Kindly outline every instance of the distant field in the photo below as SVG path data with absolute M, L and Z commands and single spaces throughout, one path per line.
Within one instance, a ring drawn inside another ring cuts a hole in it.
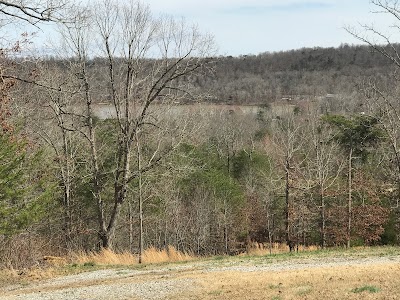
M 196 104 L 181 104 L 167 105 L 155 104 L 151 105 L 149 112 L 158 115 L 172 115 L 176 116 L 193 115 L 207 116 L 233 114 L 240 116 L 256 116 L 261 109 L 268 111 L 274 116 L 281 116 L 289 112 L 293 111 L 296 106 L 294 103 L 280 102 L 269 104 L 269 108 L 263 108 L 258 105 L 237 105 L 215 104 L 200 103 Z M 93 105 L 94 114 L 101 119 L 106 119 L 115 118 L 116 116 L 115 108 L 110 104 L 101 103 Z M 76 113 L 84 113 L 85 107 L 80 108 L 75 110 Z M 131 111 L 133 112 L 135 108 L 131 107 Z M 308 102 L 304 101 L 303 105 Z
M 60 273 L 68 270 L 77 275 L 59 276 L 43 281 L 36 281 L 28 278 L 0 287 L 0 299 L 142 299 L 272 299 L 276 300 L 285 299 L 400 299 L 400 249 L 392 247 L 376 248 L 304 252 L 296 254 L 282 254 L 259 256 L 218 257 L 181 263 L 136 266 L 128 267 L 117 266 L 109 267 L 93 266 L 81 273 L 85 268 L 77 266 L 69 266 Z
M 241 115 L 256 115 L 260 108 L 259 106 L 245 105 L 227 105 L 205 104 L 198 104 L 176 105 L 159 105 L 155 104 L 151 106 L 151 111 L 167 113 L 174 115 L 195 114 L 200 114 L 204 113 L 214 115 L 212 114 L 229 113 L 233 113 Z M 108 104 L 96 104 L 94 107 L 94 112 L 96 116 L 102 119 L 115 118 L 116 114 L 113 106 Z

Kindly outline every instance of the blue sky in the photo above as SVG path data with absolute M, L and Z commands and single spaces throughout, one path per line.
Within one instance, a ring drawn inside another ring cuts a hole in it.
M 361 24 L 372 25 L 380 32 L 387 34 L 393 42 L 400 42 L 400 21 L 386 14 L 376 13 L 377 7 L 371 4 L 369 0 L 139 0 L 149 5 L 154 15 L 166 14 L 185 18 L 188 23 L 195 23 L 204 32 L 214 35 L 218 48 L 218 54 L 226 56 L 230 55 L 235 56 L 295 49 L 306 47 L 336 47 L 343 43 L 354 44 L 361 43 L 346 31 L 345 27 L 361 30 Z M 54 37 L 54 30 L 43 25 L 43 29 L 35 40 L 34 50 L 44 54 L 53 53 Z M 398 27 L 393 29 L 393 23 L 397 22 Z M 118 0 L 122 1 L 136 1 L 134 0 Z M 79 0 L 84 2 L 89 0 Z M 45 45 L 40 47 L 36 45 Z
M 342 43 L 356 44 L 360 43 L 344 30 L 344 27 L 360 28 L 360 24 L 374 25 L 385 30 L 390 26 L 391 22 L 387 15 L 372 13 L 377 9 L 367 0 L 219 0 L 143 0 L 149 4 L 154 14 L 165 13 L 184 17 L 187 21 L 197 23 L 201 29 L 214 35 L 221 55 L 236 55 L 256 54 L 268 51 L 276 51 L 319 46 L 323 47 L 338 46 Z

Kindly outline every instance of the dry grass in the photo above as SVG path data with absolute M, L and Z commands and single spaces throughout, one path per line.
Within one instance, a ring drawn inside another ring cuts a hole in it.
M 273 254 L 288 253 L 290 248 L 286 245 L 288 244 L 277 243 L 273 243 L 271 248 L 269 244 L 257 243 L 252 243 L 247 247 L 247 251 L 246 251 L 248 255 L 257 256 L 264 256 L 269 254 Z M 317 246 L 311 245 L 313 246 L 307 246 L 299 245 L 298 250 L 300 252 L 316 251 L 320 248 Z
M 44 256 L 43 259 L 48 265 L 55 266 L 65 266 L 67 263 L 67 259 L 66 257 L 52 256 Z
M 117 253 L 107 249 L 104 249 L 98 252 L 81 252 L 70 254 L 68 258 L 60 257 L 47 256 L 43 258 L 50 266 L 62 266 L 68 264 L 93 265 L 134 265 L 138 263 L 138 256 L 129 252 Z M 193 254 L 177 251 L 173 246 L 169 246 L 165 249 L 160 250 L 153 247 L 147 249 L 143 252 L 142 259 L 143 263 L 148 264 L 174 262 L 190 261 L 196 258 Z M 265 245 L 260 243 L 252 243 L 247 249 L 247 255 L 258 256 L 264 256 L 270 254 L 269 245 Z M 289 247 L 285 244 L 274 243 L 272 246 L 271 253 L 276 254 L 289 252 Z M 299 251 L 302 252 L 313 251 L 319 249 L 315 246 L 306 247 L 302 246 L 299 246 Z
M 196 257 L 195 256 L 190 254 L 181 252 L 176 250 L 173 246 L 168 246 L 168 249 L 158 250 L 155 248 L 150 248 L 145 251 L 144 252 L 142 258 L 144 263 L 156 263 L 173 262 L 188 261 L 192 260 Z
M 20 283 L 37 280 L 51 278 L 56 276 L 90 270 L 91 267 L 100 266 L 100 267 L 115 266 L 132 266 L 138 264 L 138 256 L 129 252 L 117 253 L 107 249 L 104 249 L 98 252 L 79 252 L 70 254 L 66 257 L 54 256 L 43 256 L 44 266 L 40 267 L 27 268 L 19 270 L 11 268 L 0 270 L 0 285 L 5 284 Z M 155 264 L 159 263 L 189 261 L 196 258 L 192 255 L 178 251 L 173 246 L 169 246 L 167 249 L 161 250 L 154 248 L 150 248 L 144 251 L 142 259 L 143 263 L 148 264 Z M 82 270 L 81 266 L 85 267 Z
M 20 270 L 10 269 L 6 269 L 0 270 L 0 285 L 13 284 L 23 284 L 27 282 L 35 281 L 40 280 L 52 278 L 58 275 L 59 273 L 57 269 L 52 267 L 48 267 L 46 268 L 32 268 Z
M 388 264 L 364 266 L 353 266 L 327 267 L 311 269 L 267 272 L 243 272 L 231 271 L 207 273 L 193 275 L 192 278 L 201 284 L 201 288 L 184 294 L 175 295 L 169 299 L 227 299 L 231 300 L 248 299 L 273 299 L 277 300 L 294 299 L 400 299 L 400 264 Z
M 18 271 L 14 269 L 2 269 L 4 270 L 0 270 L 0 283 L 1 285 L 13 283 L 17 280 L 20 276 Z
M 90 266 L 91 265 L 134 265 L 137 261 L 137 257 L 131 253 L 127 252 L 117 253 L 107 249 L 103 249 L 98 252 L 80 252 L 71 254 L 67 260 L 68 261 L 73 264 L 78 264 Z
M 87 253 L 83 252 L 72 254 L 68 261 L 71 263 L 86 265 L 133 265 L 138 263 L 138 256 L 129 252 L 116 253 L 108 249 L 104 249 L 99 252 L 91 252 Z M 168 249 L 159 250 L 152 247 L 148 249 L 143 252 L 142 259 L 143 263 L 150 264 L 158 263 L 171 262 L 188 261 L 194 259 L 194 256 L 189 254 L 178 251 L 172 246 L 168 246 Z

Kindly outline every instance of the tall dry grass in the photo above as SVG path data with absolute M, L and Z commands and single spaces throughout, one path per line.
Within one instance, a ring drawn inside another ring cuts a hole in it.
M 79 264 L 83 265 L 87 264 L 100 265 L 133 265 L 138 264 L 138 255 L 127 252 L 117 253 L 108 249 L 104 249 L 98 252 L 80 252 L 71 254 L 68 258 L 64 260 L 60 259 L 54 260 L 54 265 L 60 265 L 64 261 L 71 264 Z M 167 248 L 161 250 L 151 247 L 145 250 L 142 255 L 142 262 L 147 264 L 188 261 L 196 259 L 195 255 L 189 253 L 185 253 L 177 250 L 172 246 L 168 246 Z M 273 243 L 271 249 L 269 244 L 255 243 L 251 243 L 247 248 L 246 255 L 261 256 L 272 254 L 289 253 L 289 249 L 286 244 L 278 243 Z M 306 246 L 299 245 L 299 251 L 303 252 L 308 251 L 314 251 L 319 248 L 316 246 Z
M 104 249 L 98 252 L 82 252 L 71 254 L 70 256 L 66 261 L 70 263 L 82 264 L 109 265 L 133 265 L 138 263 L 138 256 L 129 252 L 116 253 L 108 249 Z M 149 248 L 143 252 L 142 257 L 142 262 L 148 264 L 157 263 L 172 262 L 187 261 L 192 260 L 196 257 L 190 254 L 178 251 L 172 246 L 168 246 L 167 249 L 159 250 L 153 247 Z
M 167 249 L 160 250 L 156 250 L 158 249 L 152 247 L 143 252 L 142 258 L 144 263 L 153 263 L 174 262 L 187 261 L 195 259 L 195 256 L 191 254 L 185 253 L 178 251 L 172 246 L 168 246 Z
M 290 252 L 288 245 L 283 243 L 273 243 L 272 245 L 254 242 L 248 245 L 246 250 L 246 254 L 256 256 L 262 256 L 270 254 L 277 254 Z M 319 247 L 314 245 L 308 246 L 299 245 L 298 250 L 299 252 L 314 251 L 319 249 Z
M 98 252 L 79 252 L 70 254 L 67 260 L 69 263 L 76 264 L 80 264 L 84 265 L 86 264 L 107 265 L 132 265 L 136 263 L 137 257 L 131 253 L 127 252 L 117 253 L 112 251 L 108 249 L 103 249 Z

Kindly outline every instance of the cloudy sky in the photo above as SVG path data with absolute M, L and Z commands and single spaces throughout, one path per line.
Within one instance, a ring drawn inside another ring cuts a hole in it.
M 183 17 L 188 21 L 197 23 L 202 30 L 211 33 L 215 36 L 221 55 L 235 55 L 256 54 L 268 51 L 276 51 L 319 46 L 325 47 L 332 46 L 338 46 L 342 43 L 356 44 L 360 43 L 344 30 L 344 27 L 360 28 L 360 24 L 373 24 L 382 28 L 388 28 L 391 21 L 387 15 L 372 13 L 378 9 L 367 0 L 143 0 L 150 5 L 154 13 L 165 13 Z

